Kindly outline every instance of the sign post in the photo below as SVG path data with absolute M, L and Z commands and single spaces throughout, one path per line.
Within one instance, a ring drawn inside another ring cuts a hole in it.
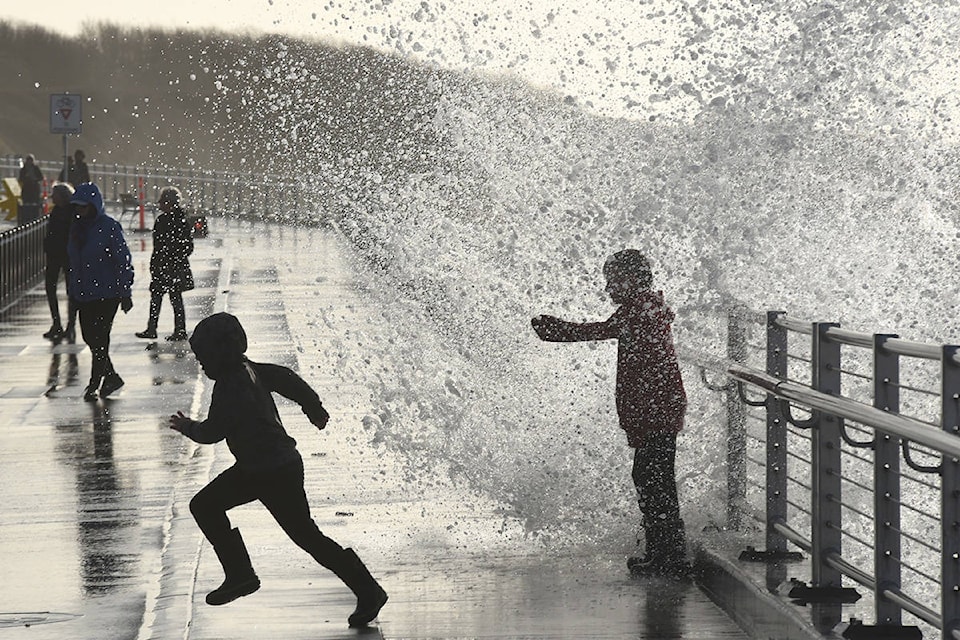
M 64 164 L 63 173 L 64 181 L 69 181 L 69 160 L 67 140 L 67 134 L 80 134 L 82 126 L 81 107 L 81 96 L 77 94 L 50 94 L 50 133 L 63 134 L 63 142 Z

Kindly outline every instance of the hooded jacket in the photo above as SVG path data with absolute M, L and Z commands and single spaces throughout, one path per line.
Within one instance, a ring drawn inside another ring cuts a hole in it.
M 618 339 L 618 353 L 616 387 L 616 404 L 621 428 L 626 432 L 629 446 L 636 447 L 642 443 L 644 435 L 650 432 L 679 432 L 683 426 L 687 401 L 672 338 L 671 325 L 674 313 L 665 305 L 662 292 L 645 289 L 628 302 L 623 304 L 604 322 L 578 323 L 562 321 L 550 329 L 544 339 L 561 342 Z
M 43 244 L 48 263 L 60 265 L 69 265 L 68 244 L 70 231 L 75 215 L 69 206 L 61 205 L 55 205 L 48 216 L 47 226 Z
M 96 186 L 91 183 L 86 183 L 79 186 L 70 202 L 75 203 L 93 204 L 98 211 L 94 218 L 76 218 L 70 228 L 70 235 L 67 247 L 70 267 L 67 290 L 70 298 L 80 303 L 119 298 L 130 298 L 134 276 L 134 270 L 129 249 L 125 241 L 121 225 L 105 213 L 102 197 Z
M 225 439 L 240 468 L 252 472 L 271 470 L 300 459 L 295 440 L 286 433 L 271 393 L 275 392 L 301 405 L 303 411 L 313 422 L 316 416 L 326 414 L 318 395 L 307 383 L 289 368 L 278 365 L 252 362 L 243 355 L 247 347 L 246 334 L 236 317 L 226 313 L 218 313 L 200 321 L 190 339 L 190 344 L 208 377 L 215 380 L 208 416 L 204 421 L 192 421 L 180 430 L 184 435 L 201 444 L 211 444 Z

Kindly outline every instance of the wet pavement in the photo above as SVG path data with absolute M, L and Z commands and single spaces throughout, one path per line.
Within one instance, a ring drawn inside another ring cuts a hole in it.
M 89 351 L 81 343 L 53 345 L 41 337 L 50 321 L 41 285 L 0 321 L 0 480 L 6 491 L 0 507 L 0 638 L 179 638 L 539 638 L 746 638 L 739 628 L 692 583 L 628 577 L 621 554 L 588 548 L 562 555 L 537 553 L 524 541 L 521 527 L 505 518 L 493 502 L 439 479 L 428 483 L 409 478 L 398 459 L 372 448 L 361 421 L 372 412 L 370 391 L 362 383 L 342 378 L 335 362 L 318 363 L 316 354 L 337 358 L 342 337 L 384 321 L 362 284 L 368 276 L 333 232 L 213 220 L 209 239 L 197 239 L 192 265 L 198 287 L 184 296 L 189 326 L 213 311 L 226 310 L 239 316 L 251 337 L 250 358 L 293 366 L 318 390 L 334 420 L 319 434 L 291 403 L 278 403 L 288 431 L 297 439 L 306 466 L 306 489 L 317 525 L 330 537 L 356 550 L 391 595 L 378 620 L 365 630 L 347 629 L 346 619 L 356 601 L 344 585 L 292 544 L 258 503 L 230 511 L 231 521 L 242 530 L 263 586 L 259 592 L 223 607 L 207 607 L 202 597 L 222 580 L 219 564 L 186 509 L 191 495 L 233 461 L 224 444 L 200 447 L 166 428 L 166 416 L 178 410 L 204 416 L 212 385 L 199 371 L 187 344 L 162 341 L 173 325 L 168 305 L 163 308 L 159 342 L 134 338 L 147 322 L 149 235 L 128 233 L 137 273 L 133 310 L 115 321 L 111 356 L 126 385 L 111 399 L 86 404 L 80 397 L 90 369 Z

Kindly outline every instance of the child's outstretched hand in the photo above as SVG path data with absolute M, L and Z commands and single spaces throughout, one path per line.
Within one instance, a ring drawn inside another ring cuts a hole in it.
M 561 321 L 556 317 L 548 315 L 538 315 L 531 320 L 531 325 L 541 340 L 549 340 L 557 330 L 558 326 Z
M 324 429 L 329 420 L 329 414 L 321 404 L 315 408 L 308 410 L 305 409 L 304 411 L 311 423 L 317 427 L 319 431 Z
M 189 417 L 185 416 L 180 410 L 177 414 L 169 416 L 169 428 L 170 428 L 182 433 L 183 429 L 187 427 L 192 421 Z

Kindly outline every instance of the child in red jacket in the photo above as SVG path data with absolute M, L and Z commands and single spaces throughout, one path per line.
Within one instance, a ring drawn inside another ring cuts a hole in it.
M 616 403 L 621 428 L 625 431 L 628 445 L 635 449 L 632 477 L 636 488 L 645 531 L 646 555 L 641 558 L 630 558 L 628 564 L 633 572 L 660 574 L 677 574 L 686 570 L 684 525 L 680 518 L 675 475 L 676 438 L 684 423 L 686 397 L 673 344 L 671 325 L 674 315 L 664 303 L 663 294 L 652 290 L 652 274 L 648 260 L 637 250 L 628 249 L 616 253 L 607 260 L 603 269 L 606 280 L 606 291 L 619 307 L 605 322 L 572 323 L 549 315 L 536 316 L 531 323 L 541 340 L 557 342 L 590 341 L 608 339 L 618 339 Z

